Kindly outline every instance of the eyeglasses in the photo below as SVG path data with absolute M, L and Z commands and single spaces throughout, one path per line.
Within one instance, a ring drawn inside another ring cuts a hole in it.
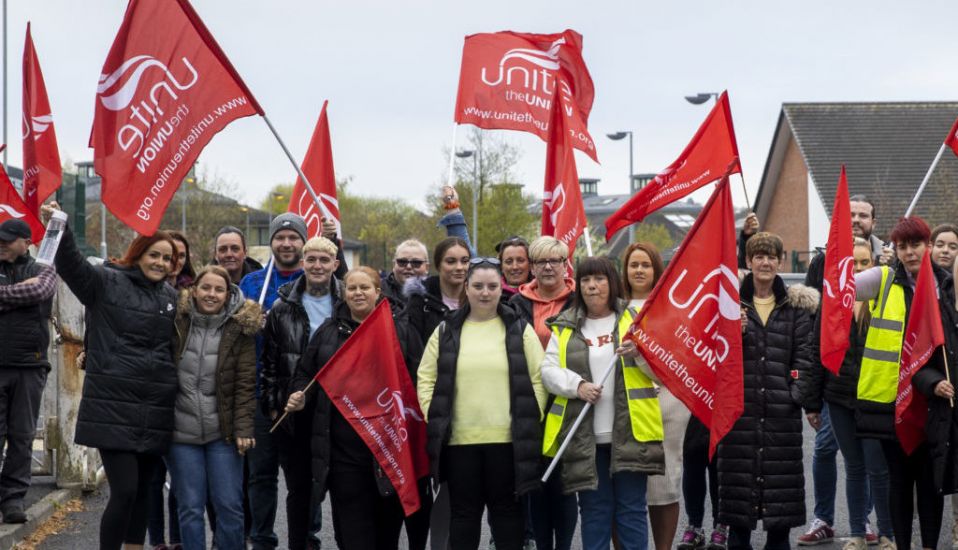
M 544 259 L 536 260 L 531 263 L 537 267 L 543 267 L 550 266 L 554 268 L 557 268 L 566 262 L 566 258 L 550 258 L 548 259 Z
M 426 262 L 425 260 L 417 259 L 395 258 L 394 261 L 398 266 L 404 268 L 410 266 L 417 269 L 423 266 Z

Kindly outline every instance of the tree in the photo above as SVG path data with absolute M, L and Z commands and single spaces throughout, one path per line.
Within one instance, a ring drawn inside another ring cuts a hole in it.
M 264 198 L 260 201 L 259 208 L 269 213 L 274 216 L 287 211 L 294 184 L 290 183 L 277 183 L 272 187 Z

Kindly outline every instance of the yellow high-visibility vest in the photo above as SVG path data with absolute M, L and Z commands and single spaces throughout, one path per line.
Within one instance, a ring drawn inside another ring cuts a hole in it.
M 661 410 L 656 389 L 651 379 L 636 366 L 627 364 L 621 358 L 626 396 L 628 405 L 633 437 L 640 442 L 663 441 L 663 424 Z M 547 413 L 543 444 L 543 455 L 554 456 L 561 442 L 557 440 L 565 415 L 569 399 L 558 395 Z M 567 327 L 553 327 L 553 332 L 558 337 L 559 359 L 560 368 L 567 368 L 567 347 L 574 331 Z M 631 312 L 626 310 L 620 319 L 618 325 L 619 339 L 621 343 L 633 320 Z
M 881 266 L 882 274 L 880 291 L 871 308 L 871 321 L 868 329 L 857 388 L 857 400 L 886 404 L 894 403 L 897 396 L 900 365 L 900 355 L 902 346 L 907 313 L 903 288 L 899 285 L 894 284 L 894 271 L 887 266 Z

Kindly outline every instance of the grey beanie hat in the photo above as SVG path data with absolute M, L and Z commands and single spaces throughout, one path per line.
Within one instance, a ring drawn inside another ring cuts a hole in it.
M 304 242 L 307 240 L 307 226 L 304 219 L 300 215 L 290 212 L 286 212 L 274 218 L 270 224 L 270 242 L 278 231 L 286 229 L 294 231 L 298 233 Z

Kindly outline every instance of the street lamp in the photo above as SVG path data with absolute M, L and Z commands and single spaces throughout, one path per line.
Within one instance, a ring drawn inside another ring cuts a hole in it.
M 278 192 L 274 192 L 269 195 L 272 199 L 270 206 L 270 225 L 274 216 L 274 206 L 276 202 L 285 199 L 285 195 Z
M 478 156 L 474 150 L 462 150 L 455 153 L 456 157 L 461 158 L 473 157 L 473 177 L 474 181 L 472 197 L 473 230 L 472 243 L 474 250 L 478 251 L 478 229 L 477 212 L 479 187 L 478 166 Z
M 706 103 L 710 99 L 714 97 L 717 102 L 720 93 L 714 92 L 705 92 L 703 93 L 699 93 L 695 95 L 689 96 L 685 96 L 685 99 L 690 103 L 696 105 L 700 105 Z
M 250 208 L 245 206 L 240 206 L 239 209 L 246 214 L 246 227 L 245 238 L 250 240 Z
M 618 141 L 623 139 L 628 135 L 629 143 L 629 174 L 628 179 L 629 191 L 630 195 L 633 191 L 633 176 L 634 172 L 633 167 L 633 131 L 618 131 L 618 132 L 606 134 L 608 138 L 614 141 Z M 629 243 L 634 242 L 635 230 L 635 225 L 631 224 L 628 229 Z
M 187 230 L 186 229 L 186 217 L 187 195 L 189 191 L 188 187 L 182 189 L 181 212 L 181 232 L 185 235 Z M 183 180 L 184 184 L 189 185 L 195 183 L 196 179 L 191 176 L 189 176 Z

